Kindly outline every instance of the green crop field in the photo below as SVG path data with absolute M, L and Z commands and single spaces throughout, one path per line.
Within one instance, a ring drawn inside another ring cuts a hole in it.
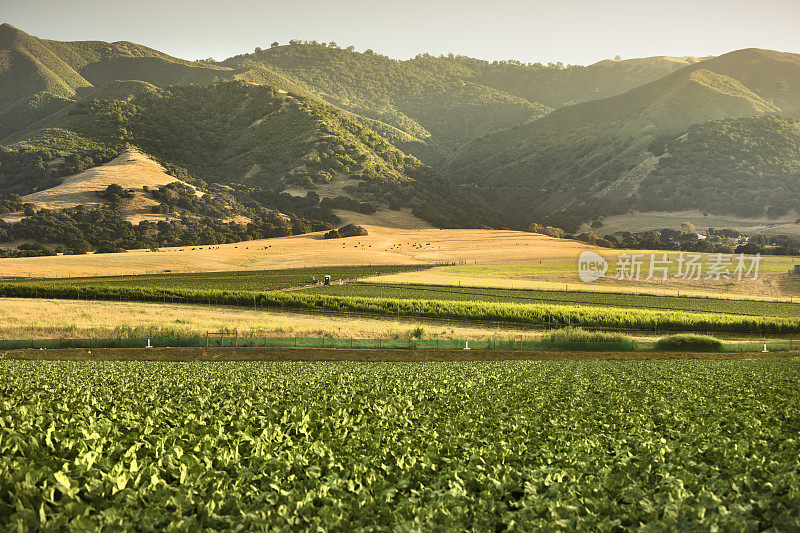
M 646 309 L 624 309 L 601 306 L 584 306 L 531 303 L 526 304 L 497 302 L 396 299 L 386 298 L 362 298 L 292 292 L 161 289 L 122 286 L 53 284 L 45 283 L 0 283 L 0 297 L 58 298 L 68 299 L 202 303 L 243 307 L 311 309 L 328 313 L 352 313 L 387 316 L 407 316 L 468 321 L 488 321 L 546 326 L 579 326 L 583 327 L 659 331 L 722 332 L 758 334 L 792 334 L 800 332 L 800 317 L 776 317 L 739 315 Z
M 220 530 L 532 530 L 536 529 L 786 531 L 800 529 L 800 460 L 797 453 L 800 424 L 800 360 L 722 361 L 435 363 L 136 363 L 0 362 L 0 530 Z
M 312 276 L 321 282 L 325 275 L 330 275 L 333 281 L 400 272 L 411 270 L 418 270 L 425 267 L 406 266 L 348 266 L 301 268 L 252 271 L 205 272 L 193 273 L 171 273 L 117 276 L 82 277 L 51 279 L 30 278 L 9 280 L 15 283 L 46 283 L 54 285 L 123 287 L 139 287 L 153 289 L 198 289 L 241 290 L 277 290 L 309 284 Z
M 324 286 L 306 289 L 307 293 L 360 297 L 378 297 L 421 300 L 476 301 L 522 303 L 550 303 L 583 306 L 606 306 L 622 308 L 645 308 L 714 313 L 738 314 L 759 316 L 800 317 L 800 303 L 754 300 L 740 300 L 716 298 L 667 296 L 626 293 L 613 293 L 524 289 L 508 289 L 435 285 L 374 283 L 359 282 L 342 285 Z

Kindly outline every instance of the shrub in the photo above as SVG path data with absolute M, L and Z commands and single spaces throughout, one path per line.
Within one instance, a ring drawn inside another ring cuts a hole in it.
M 338 232 L 341 237 L 365 236 L 369 234 L 366 229 L 360 226 L 353 224 L 349 224 L 339 228 Z
M 564 342 L 595 343 L 610 343 L 633 342 L 632 338 L 621 333 L 596 331 L 588 331 L 578 327 L 567 327 L 548 332 L 544 335 L 542 340 L 550 342 Z
M 722 347 L 721 341 L 711 336 L 695 334 L 677 334 L 664 337 L 658 340 L 656 344 L 656 349 L 669 350 L 704 351 L 719 351 Z

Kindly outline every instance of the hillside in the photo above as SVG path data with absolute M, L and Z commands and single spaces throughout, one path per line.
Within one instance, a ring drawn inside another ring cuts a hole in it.
M 243 69 L 256 64 L 300 83 L 306 91 L 336 106 L 403 132 L 417 142 L 407 142 L 400 147 L 434 166 L 460 145 L 473 139 L 543 115 L 552 108 L 616 94 L 661 77 L 691 62 L 693 58 L 647 58 L 624 61 L 604 61 L 588 67 L 553 65 L 525 65 L 518 62 L 498 61 L 490 62 L 454 55 L 435 57 L 424 53 L 408 61 L 398 61 L 369 51 L 362 53 L 323 43 L 297 42 L 287 46 L 278 46 L 229 59 L 221 64 L 229 67 Z
M 220 67 L 181 60 L 147 47 L 127 42 L 110 43 L 97 41 L 61 42 L 36 38 L 8 24 L 1 24 L 0 29 L 0 139 L 14 132 L 28 127 L 84 97 L 92 96 L 105 85 L 122 80 L 137 80 L 160 86 L 172 84 L 210 83 L 219 75 Z
M 448 163 L 446 174 L 459 181 L 479 188 L 496 203 L 508 204 L 524 224 L 525 217 L 547 219 L 559 225 L 574 227 L 579 221 L 602 215 L 664 205 L 659 188 L 681 191 L 670 196 L 669 205 L 676 210 L 693 208 L 732 213 L 742 209 L 739 203 L 720 203 L 714 194 L 698 194 L 684 173 L 677 175 L 674 169 L 693 165 L 696 170 L 714 168 L 720 154 L 710 151 L 704 142 L 683 144 L 691 127 L 730 118 L 784 116 L 772 122 L 746 122 L 746 128 L 724 142 L 726 157 L 745 157 L 734 164 L 744 167 L 758 167 L 750 174 L 764 177 L 757 188 L 777 190 L 798 182 L 795 174 L 774 173 L 777 166 L 792 167 L 793 150 L 770 146 L 772 134 L 788 147 L 797 140 L 787 119 L 800 114 L 800 56 L 760 50 L 743 50 L 693 64 L 656 81 L 614 97 L 566 107 L 526 124 L 485 137 L 463 147 Z M 753 183 L 723 179 L 728 195 L 739 198 Z M 764 156 L 772 150 L 781 151 L 787 165 L 775 165 Z M 765 153 L 744 148 L 753 143 L 764 145 Z M 760 210 L 769 209 L 771 200 L 760 203 Z M 662 164 L 674 170 L 658 171 Z
M 133 146 L 155 159 L 174 177 L 206 189 L 226 190 L 242 208 L 267 209 L 321 223 L 338 224 L 334 209 L 369 214 L 384 211 L 412 210 L 415 216 L 438 226 L 463 226 L 502 225 L 502 221 L 483 202 L 459 191 L 412 157 L 403 154 L 382 137 L 341 111 L 309 98 L 246 82 L 226 82 L 208 86 L 176 86 L 163 90 L 151 86 L 126 100 L 85 100 L 44 128 L 17 139 L 0 157 L 0 190 L 21 194 L 42 191 L 26 198 L 42 199 L 59 188 L 46 190 L 68 176 L 107 161 Z
M 384 136 L 399 148 L 433 165 L 441 164 L 458 147 L 471 140 L 536 118 L 558 107 L 620 93 L 674 71 L 695 58 L 645 58 L 620 61 L 607 60 L 588 67 L 538 64 L 527 65 L 514 61 L 483 61 L 461 56 L 434 57 L 424 53 L 411 60 L 399 61 L 368 51 L 361 53 L 331 44 L 298 41 L 231 58 L 219 63 L 185 61 L 135 43 L 90 41 L 62 42 L 36 38 L 7 24 L 0 26 L 0 88 L 14 89 L 0 92 L 0 139 L 14 132 L 29 128 L 82 98 L 101 98 L 103 86 L 121 81 L 136 80 L 164 88 L 170 85 L 207 84 L 222 80 L 236 80 L 271 86 L 324 101 L 353 114 L 354 118 Z
M 159 204 L 144 193 L 144 187 L 157 188 L 175 182 L 176 178 L 168 174 L 162 166 L 135 150 L 126 150 L 110 162 L 67 177 L 57 186 L 32 193 L 22 197 L 22 201 L 34 204 L 39 209 L 60 210 L 82 206 L 89 209 L 101 207 L 105 202 L 98 194 L 114 183 L 132 192 L 133 197 L 120 206 L 120 212 L 126 219 L 137 222 L 144 219 L 164 219 L 152 213 L 152 208 Z
M 175 178 L 210 193 L 201 203 L 192 199 L 189 189 L 168 191 L 169 205 L 150 193 L 147 200 L 158 213 L 230 220 L 269 220 L 267 232 L 302 231 L 350 222 L 397 224 L 406 227 L 527 227 L 533 222 L 575 229 L 599 217 L 642 211 L 667 212 L 697 211 L 744 217 L 789 217 L 799 209 L 797 121 L 800 116 L 800 55 L 751 48 L 709 58 L 663 56 L 599 62 L 589 66 L 525 64 L 515 61 L 486 61 L 451 54 L 437 57 L 426 54 L 402 61 L 329 43 L 294 41 L 219 61 L 187 61 L 132 42 L 63 42 L 37 38 L 4 23 L 0 30 L 0 189 L 6 212 L 23 209 L 17 195 L 35 199 L 39 207 L 50 205 L 44 198 L 65 179 L 104 166 L 129 149 L 140 150 Z
M 423 143 L 429 149 L 421 148 L 415 155 L 429 155 L 434 159 L 453 150 L 457 146 L 480 135 L 510 126 L 523 120 L 540 116 L 550 110 L 545 106 L 469 81 L 470 72 L 451 61 L 446 71 L 410 62 L 401 62 L 373 53 L 361 53 L 324 45 L 299 43 L 286 46 L 280 46 L 227 60 L 221 64 L 233 68 L 243 69 L 255 63 L 298 83 L 307 91 L 340 108 L 396 129 Z M 239 75 L 249 77 L 252 71 Z

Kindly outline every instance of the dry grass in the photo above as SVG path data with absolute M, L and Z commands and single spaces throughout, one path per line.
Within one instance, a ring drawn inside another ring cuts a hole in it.
M 372 214 L 364 214 L 350 211 L 340 210 L 333 210 L 333 213 L 337 215 L 342 221 L 342 225 L 351 223 L 362 225 L 369 225 L 387 227 L 402 229 L 430 229 L 434 227 L 425 221 L 414 216 L 409 208 L 403 208 L 399 210 L 393 210 L 385 209 Z
M 33 203 L 39 208 L 54 210 L 61 210 L 83 204 L 89 208 L 95 208 L 102 205 L 102 200 L 95 194 L 113 184 L 117 184 L 126 189 L 134 189 L 134 198 L 124 201 L 120 208 L 121 213 L 131 222 L 138 223 L 143 220 L 164 220 L 165 216 L 152 214 L 151 208 L 158 205 L 156 201 L 146 196 L 143 190 L 144 186 L 156 188 L 178 180 L 167 173 L 163 167 L 136 150 L 128 150 L 108 163 L 65 178 L 61 184 L 55 187 L 30 194 L 23 197 L 24 201 Z
M 424 338 L 459 339 L 535 339 L 541 334 L 525 329 L 496 329 L 489 326 L 450 326 L 442 323 L 413 319 L 387 319 L 305 314 L 301 312 L 279 312 L 173 304 L 122 302 L 22 299 L 0 299 L 0 338 L 13 339 L 42 338 L 95 338 L 177 336 L 201 336 L 207 331 L 237 331 L 240 335 L 348 338 L 410 338 L 418 327 L 423 327 Z
M 616 258 L 622 253 L 643 254 L 644 260 L 649 261 L 649 251 L 612 250 L 592 247 L 583 243 L 524 232 L 497 230 L 394 229 L 366 225 L 370 235 L 343 239 L 325 239 L 318 233 L 224 245 L 166 248 L 156 252 L 140 250 L 117 254 L 0 259 L 0 278 L 13 276 L 52 277 L 145 274 L 169 270 L 174 272 L 235 271 L 327 266 L 456 263 L 454 265 L 381 277 L 379 281 L 491 287 L 646 293 L 656 294 L 784 299 L 791 295 L 800 295 L 800 277 L 787 274 L 799 258 L 768 256 L 763 258 L 758 281 L 683 280 L 674 278 L 676 261 L 668 280 L 632 281 L 614 279 Z M 607 277 L 590 284 L 581 283 L 577 274 L 577 258 L 585 249 L 593 249 L 610 261 Z M 642 270 L 644 278 L 648 268 L 646 264 Z
M 530 264 L 543 259 L 565 259 L 574 262 L 582 250 L 591 248 L 582 243 L 523 232 L 500 230 L 406 230 L 367 226 L 369 236 L 341 239 L 323 239 L 322 232 L 281 238 L 214 246 L 165 248 L 158 252 L 143 250 L 117 254 L 0 259 L 0 276 L 53 277 L 140 274 L 168 270 L 185 272 L 251 270 L 316 266 L 419 264 L 433 264 L 439 262 L 458 262 L 488 264 Z

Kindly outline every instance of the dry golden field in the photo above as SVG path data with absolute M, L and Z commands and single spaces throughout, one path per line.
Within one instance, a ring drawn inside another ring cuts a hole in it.
M 369 236 L 326 240 L 321 232 L 303 235 L 222 245 L 164 248 L 159 251 L 139 250 L 113 254 L 2 259 L 0 263 L 0 277 L 19 276 L 52 277 L 141 274 L 167 270 L 185 272 L 252 270 L 305 267 L 310 266 L 432 264 L 445 262 L 479 264 L 530 264 L 543 260 L 564 260 L 574 263 L 581 251 L 591 247 L 578 242 L 524 232 L 496 230 L 449 230 L 431 229 L 407 230 L 367 226 Z
M 89 338 L 202 336 L 208 331 L 237 331 L 240 335 L 318 337 L 347 338 L 409 338 L 416 326 L 423 326 L 424 338 L 459 339 L 534 339 L 542 334 L 526 328 L 504 328 L 499 330 L 488 325 L 449 325 L 441 321 L 429 321 L 416 319 L 372 318 L 323 315 L 291 311 L 285 312 L 179 304 L 6 298 L 0 301 L 0 338 L 13 339 L 42 338 Z
M 800 257 L 765 256 L 761 261 L 758 280 L 705 279 L 685 280 L 675 278 L 675 251 L 667 255 L 674 261 L 668 279 L 662 281 L 658 276 L 646 282 L 646 264 L 640 280 L 615 280 L 616 261 L 621 254 L 641 254 L 646 263 L 652 252 L 603 249 L 573 241 L 524 232 L 500 230 L 398 229 L 365 225 L 370 235 L 343 239 L 324 239 L 321 232 L 303 235 L 222 245 L 164 248 L 158 251 L 136 250 L 118 254 L 110 254 L 2 259 L 0 263 L 0 277 L 70 277 L 158 273 L 163 271 L 182 272 L 236 271 L 328 266 L 424 264 L 441 265 L 428 270 L 383 276 L 376 281 L 510 288 L 638 292 L 654 294 L 742 297 L 772 299 L 785 299 L 800 295 L 800 276 L 789 274 Z M 581 252 L 590 249 L 609 260 L 609 271 L 603 279 L 590 283 L 582 283 L 578 276 L 577 260 Z M 707 263 L 714 259 L 713 254 L 704 256 L 703 261 Z M 665 252 L 655 251 L 658 259 Z

